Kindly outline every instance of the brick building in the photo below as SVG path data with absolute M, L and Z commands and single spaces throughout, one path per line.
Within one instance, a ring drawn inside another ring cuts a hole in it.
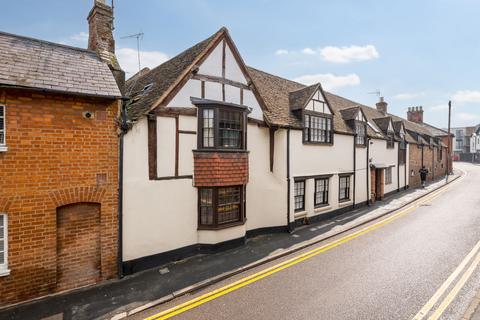
M 111 28 L 112 9 L 101 3 L 96 3 L 89 16 L 91 39 L 88 50 L 81 49 L 0 32 L 0 306 L 95 283 L 115 276 L 117 259 L 118 145 L 117 120 L 120 94 L 116 80 L 122 85 L 122 72 L 115 61 Z
M 410 187 L 418 187 L 421 183 L 419 171 L 424 165 L 429 171 L 426 181 L 431 181 L 445 176 L 448 171 L 448 166 L 452 170 L 449 141 L 451 145 L 451 138 L 449 139 L 446 131 L 435 127 L 423 122 L 423 115 L 424 111 L 422 107 L 413 107 L 408 109 L 407 116 L 408 121 L 403 122 L 410 137 L 410 150 L 409 154 L 410 172 L 409 183 Z

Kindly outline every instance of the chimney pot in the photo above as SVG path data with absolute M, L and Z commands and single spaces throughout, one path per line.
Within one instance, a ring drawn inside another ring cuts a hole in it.
M 423 123 L 423 107 L 421 106 L 417 106 L 413 107 L 410 107 L 408 108 L 407 117 L 408 120 L 414 122 L 419 123 Z
M 384 97 L 380 97 L 379 101 L 380 102 L 376 103 L 376 107 L 378 111 L 385 115 L 387 112 L 388 102 L 387 104 L 384 100 Z

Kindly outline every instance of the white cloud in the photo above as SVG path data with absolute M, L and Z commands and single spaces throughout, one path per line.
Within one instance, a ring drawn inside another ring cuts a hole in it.
M 466 113 L 458 113 L 457 116 L 458 119 L 464 121 L 471 121 L 469 122 L 476 121 L 480 121 L 480 115 L 476 114 Z
M 305 47 L 302 51 L 303 54 L 312 55 L 317 54 L 315 53 L 317 52 L 312 49 L 308 47 L 306 49 Z
M 400 93 L 393 96 L 393 99 L 400 100 L 409 100 L 417 98 L 426 95 L 422 92 L 418 93 Z
M 325 74 L 321 74 L 305 75 L 295 78 L 294 80 L 303 84 L 308 85 L 314 84 L 320 82 L 324 89 L 329 90 L 336 88 L 348 86 L 352 86 L 360 84 L 360 77 L 356 74 L 350 74 L 343 76 L 339 76 L 329 73 Z
M 452 100 L 459 102 L 480 102 L 480 91 L 470 90 L 459 90 L 452 96 Z
M 374 45 L 359 46 L 353 45 L 346 47 L 347 46 L 341 47 L 328 46 L 320 49 L 320 53 L 325 61 L 336 63 L 348 63 L 354 61 L 363 61 L 375 59 L 379 57 L 379 54 Z
M 76 34 L 70 36 L 69 39 L 76 42 L 82 43 L 86 43 L 88 41 L 89 35 L 89 34 L 83 31 Z
M 275 55 L 287 55 L 289 53 L 288 50 L 282 49 L 278 49 L 275 53 Z
M 132 48 L 122 48 L 116 50 L 116 55 L 121 67 L 127 74 L 127 78 L 135 74 L 138 70 L 138 61 L 137 50 Z M 141 65 L 142 68 L 146 67 L 153 68 L 164 62 L 170 58 L 164 53 L 159 51 L 140 51 Z
M 448 109 L 448 105 L 446 104 L 441 104 L 433 106 L 432 107 L 431 105 L 430 110 L 435 111 L 441 111 L 446 110 Z

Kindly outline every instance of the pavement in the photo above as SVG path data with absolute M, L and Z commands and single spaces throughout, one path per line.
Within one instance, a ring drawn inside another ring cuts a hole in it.
M 244 246 L 213 254 L 199 255 L 129 276 L 119 280 L 115 280 L 91 287 L 75 290 L 64 294 L 54 295 L 14 307 L 0 310 L 0 319 L 51 319 L 109 319 L 113 317 L 118 319 L 129 315 L 140 318 L 145 314 L 189 296 L 207 285 L 220 284 L 261 266 L 270 264 L 285 257 L 294 252 L 300 252 L 311 246 L 368 223 L 375 219 L 388 214 L 393 210 L 400 208 L 444 185 L 445 179 L 431 184 L 424 189 L 413 189 L 398 193 L 370 207 L 364 207 L 323 222 L 298 228 L 293 234 L 283 233 L 263 235 L 248 239 Z M 378 258 L 383 262 L 383 268 L 394 268 L 396 263 L 404 265 L 400 260 L 409 258 L 405 255 L 394 256 L 389 260 L 385 258 L 398 249 L 398 242 L 396 247 L 376 248 L 376 241 L 371 241 L 372 248 L 361 246 L 358 250 L 368 255 L 355 258 L 354 251 L 332 259 L 329 263 L 310 266 L 306 274 L 336 275 L 318 287 L 311 287 L 314 282 L 308 283 L 310 277 L 299 277 L 303 272 L 296 275 L 294 283 L 278 283 L 279 287 L 290 288 L 298 281 L 309 290 L 327 292 L 339 287 L 334 283 L 348 284 L 340 277 L 344 273 L 349 275 L 352 271 L 344 268 L 353 263 L 364 264 L 365 279 L 380 275 L 383 271 L 370 268 L 365 263 L 373 258 Z M 282 302 L 286 305 L 297 304 L 306 306 L 304 301 L 294 299 Z M 252 297 L 263 300 L 265 296 L 259 296 L 257 291 Z M 201 319 L 196 313 L 193 317 L 188 316 L 184 319 Z M 258 314 L 247 313 L 253 318 L 258 318 Z M 386 257 L 379 258 L 378 252 L 383 252 Z M 326 307 L 320 314 L 332 310 Z M 390 243 L 388 239 L 377 239 L 385 242 Z M 213 319 L 210 313 L 206 313 L 209 319 Z M 360 287 L 366 285 L 359 282 Z M 146 311 L 142 311 L 147 307 L 151 307 Z M 416 239 L 413 233 L 411 238 Z M 273 292 L 278 291 L 272 287 Z
M 175 315 L 175 319 L 339 319 L 465 319 L 465 315 L 480 290 L 480 231 L 480 195 L 480 167 L 467 164 L 455 164 L 467 173 L 464 177 L 436 194 L 427 197 L 412 209 L 405 208 L 345 234 L 334 237 L 286 257 L 240 274 L 198 291 L 144 311 L 128 318 L 134 320 L 165 312 L 163 316 Z M 478 307 L 471 319 L 478 319 Z

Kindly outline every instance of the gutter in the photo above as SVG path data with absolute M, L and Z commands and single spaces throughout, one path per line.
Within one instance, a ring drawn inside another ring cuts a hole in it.
M 119 148 L 119 154 L 118 177 L 118 215 L 117 217 L 118 221 L 117 260 L 117 274 L 120 279 L 124 277 L 123 270 L 123 165 L 124 143 L 124 136 L 128 130 L 128 126 L 126 116 L 126 104 L 129 99 L 128 97 L 121 97 L 121 121 L 120 125 Z
M 399 181 L 400 175 L 400 170 L 399 165 L 400 165 L 399 161 L 400 153 L 400 142 L 398 142 L 397 151 L 397 192 L 400 192 L 400 179 Z M 405 161 L 406 163 L 406 160 Z
M 406 190 L 408 186 L 407 181 L 407 162 L 410 160 L 408 159 L 407 158 L 407 150 L 408 152 L 408 156 L 410 152 L 410 148 L 408 143 L 406 143 L 405 156 L 404 173 L 404 190 Z

